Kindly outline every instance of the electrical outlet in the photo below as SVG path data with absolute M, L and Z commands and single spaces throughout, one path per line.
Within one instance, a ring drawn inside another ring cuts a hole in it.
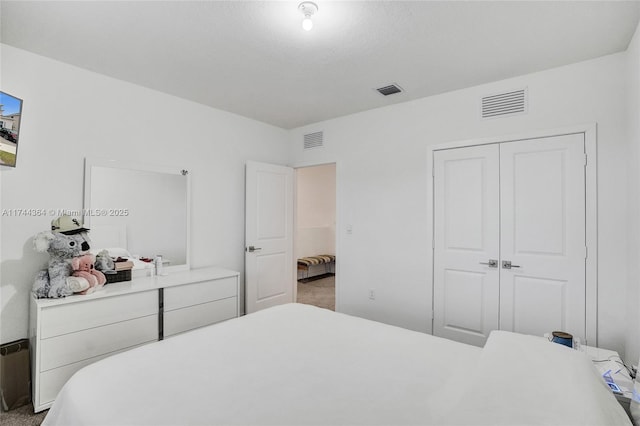
M 368 296 L 370 300 L 375 300 L 375 291 L 372 289 L 370 289 L 369 292 L 369 296 Z

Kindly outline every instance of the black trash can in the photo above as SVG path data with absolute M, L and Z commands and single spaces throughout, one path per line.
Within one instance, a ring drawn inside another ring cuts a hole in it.
M 31 402 L 31 392 L 29 343 L 28 339 L 23 339 L 0 345 L 0 400 L 3 411 L 8 411 L 27 404 Z

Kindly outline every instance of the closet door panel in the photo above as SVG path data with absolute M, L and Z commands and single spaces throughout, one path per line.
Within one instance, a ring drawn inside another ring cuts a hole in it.
M 497 144 L 477 147 L 439 151 L 434 152 L 434 244 L 434 334 L 443 337 L 475 345 L 483 345 L 491 330 L 498 328 L 499 269 L 488 265 L 489 259 L 497 260 L 499 256 L 499 151 Z
M 585 210 L 584 135 L 576 134 L 500 144 L 501 263 L 508 260 L 514 266 L 510 269 L 501 266 L 500 289 L 500 329 L 539 335 L 554 330 L 568 331 L 584 340 L 585 336 Z
M 567 325 L 566 311 L 565 306 L 567 302 L 567 281 L 563 280 L 544 279 L 515 275 L 512 284 L 512 298 L 511 303 L 507 303 L 502 308 L 506 314 L 510 311 L 512 329 L 524 334 L 541 335 L 541 331 L 565 330 Z

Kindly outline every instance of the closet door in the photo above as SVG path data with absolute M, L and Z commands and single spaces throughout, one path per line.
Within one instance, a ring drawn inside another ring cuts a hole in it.
M 499 147 L 498 144 L 447 150 L 434 152 L 434 299 L 434 335 L 476 345 L 483 345 L 490 331 L 498 328 L 499 290 L 499 269 L 496 264 L 490 267 L 490 259 L 499 262 Z
M 556 330 L 566 331 L 585 340 L 585 173 L 584 134 L 575 134 L 500 144 L 501 263 L 500 272 L 500 329 L 537 335 Z M 511 268 L 502 264 L 511 261 Z

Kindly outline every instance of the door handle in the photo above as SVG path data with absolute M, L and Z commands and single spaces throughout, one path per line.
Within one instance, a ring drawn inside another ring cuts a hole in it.
M 512 261 L 502 261 L 502 268 L 505 269 L 519 268 L 522 266 L 518 265 L 514 265 L 510 262 Z
M 488 262 L 478 262 L 482 265 L 487 265 L 492 268 L 497 268 L 498 266 L 498 261 L 494 259 L 489 259 Z
M 257 251 L 261 250 L 261 248 L 252 246 L 250 246 L 245 250 L 251 253 Z

